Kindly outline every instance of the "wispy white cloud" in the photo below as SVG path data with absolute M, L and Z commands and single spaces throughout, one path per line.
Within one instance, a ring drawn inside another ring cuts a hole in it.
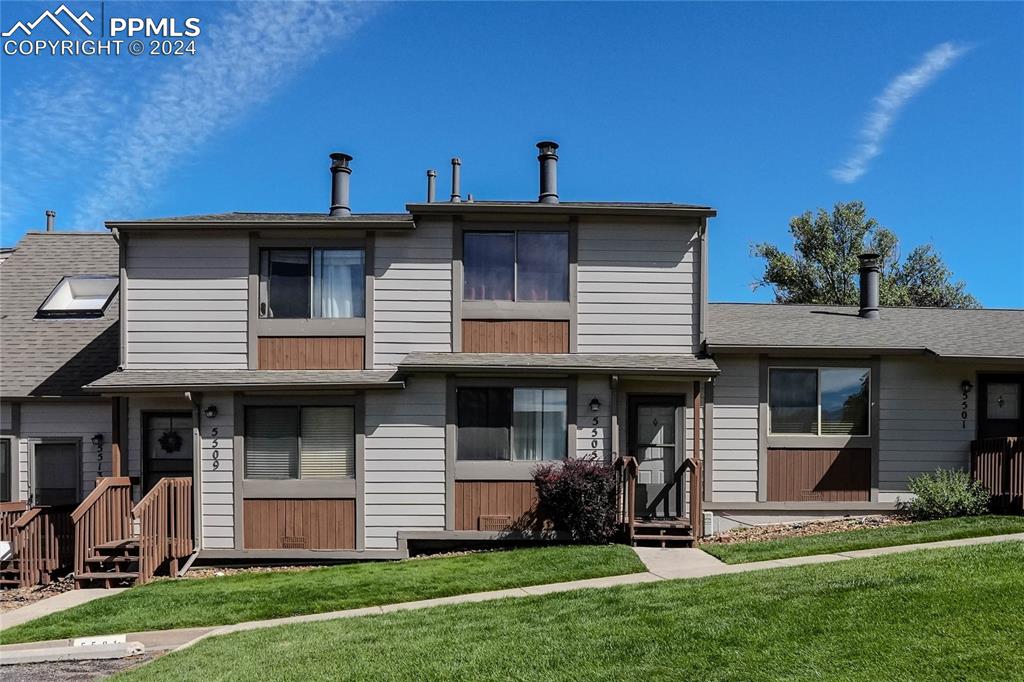
M 913 68 L 900 74 L 888 84 L 884 90 L 874 101 L 874 107 L 867 117 L 859 133 L 859 143 L 849 158 L 831 172 L 834 178 L 843 183 L 852 183 L 859 179 L 868 169 L 870 162 L 881 153 L 883 142 L 901 111 L 909 101 L 971 49 L 970 47 L 949 42 L 944 42 L 929 50 Z
M 72 210 L 59 218 L 62 229 L 101 229 L 103 220 L 131 217 L 143 212 L 164 179 L 188 160 L 203 144 L 253 112 L 253 108 L 275 95 L 297 74 L 343 42 L 378 10 L 376 2 L 244 2 L 229 6 L 203 24 L 203 33 L 196 39 L 197 53 L 193 56 L 92 59 L 79 64 L 55 65 L 45 80 L 13 94 L 3 113 L 3 170 L 0 186 L 4 197 L 0 218 L 7 225 L 11 217 L 38 213 L 62 199 Z

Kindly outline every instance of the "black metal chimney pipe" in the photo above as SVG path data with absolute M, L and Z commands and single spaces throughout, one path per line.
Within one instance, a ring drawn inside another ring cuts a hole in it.
M 433 203 L 436 199 L 436 178 L 437 174 L 435 170 L 431 169 L 427 171 L 427 203 Z
M 458 203 L 461 202 L 461 160 L 457 157 L 451 159 L 452 169 L 452 191 L 450 201 L 454 203 Z
M 349 165 L 353 157 L 346 153 L 330 153 L 331 160 L 332 186 L 330 215 L 346 217 L 351 215 L 349 199 L 350 195 L 350 181 L 351 169 Z
M 880 266 L 878 253 L 865 253 L 858 256 L 860 263 L 859 269 L 860 303 L 859 316 L 866 319 L 876 319 L 880 318 L 879 304 Z
M 45 210 L 46 222 L 46 232 L 53 232 L 55 228 L 55 222 L 56 212 L 52 210 Z
M 540 185 L 539 202 L 546 204 L 557 204 L 559 200 L 557 189 L 557 165 L 558 157 L 556 153 L 559 145 L 552 141 L 541 141 L 536 145 L 540 151 L 538 158 L 540 165 Z

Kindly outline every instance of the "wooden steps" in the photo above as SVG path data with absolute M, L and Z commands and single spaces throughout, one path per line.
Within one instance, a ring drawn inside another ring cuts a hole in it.
M 658 518 L 636 519 L 633 524 L 632 544 L 648 546 L 653 544 L 661 547 L 692 547 L 694 543 L 693 529 L 689 519 L 682 517 L 673 517 L 671 518 Z
M 20 566 L 16 557 L 0 561 L 0 589 L 13 589 L 21 586 Z
M 133 584 L 139 579 L 139 542 L 137 537 L 130 537 L 102 543 L 92 548 L 92 554 L 83 560 L 88 569 L 75 574 L 76 584 L 80 587 L 86 587 L 100 585 L 105 588 Z

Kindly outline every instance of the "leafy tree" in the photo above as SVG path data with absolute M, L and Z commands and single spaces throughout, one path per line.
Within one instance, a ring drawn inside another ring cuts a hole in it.
M 815 215 L 809 211 L 790 220 L 790 230 L 795 242 L 795 254 L 790 254 L 770 243 L 757 244 L 752 248 L 753 255 L 765 259 L 765 271 L 754 287 L 767 286 L 774 290 L 776 302 L 833 305 L 859 305 L 858 255 L 868 251 L 879 254 L 881 266 L 880 304 L 884 306 L 910 306 L 964 308 L 980 307 L 979 301 L 965 291 L 965 282 L 951 280 L 952 273 L 931 244 L 917 246 L 901 262 L 898 239 L 894 233 L 868 217 L 863 202 L 836 203 L 831 213 L 820 208 Z

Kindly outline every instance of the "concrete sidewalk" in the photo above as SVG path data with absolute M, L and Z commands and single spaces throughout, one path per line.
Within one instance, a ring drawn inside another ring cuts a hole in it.
M 1024 541 L 1024 533 L 1011 534 L 918 544 L 728 565 L 698 549 L 635 548 L 648 570 L 640 573 L 445 597 L 433 599 L 267 620 L 253 621 L 214 627 L 132 633 L 127 634 L 128 641 L 141 642 L 148 651 L 186 648 L 208 637 L 284 625 L 357 617 L 449 605 L 533 596 L 586 589 L 596 589 L 668 580 L 695 578 L 776 568 L 841 561 L 922 550 L 979 545 L 1008 541 Z M 69 639 L 0 646 L 0 663 L 4 653 L 29 649 L 36 650 L 48 648 L 62 649 L 70 644 Z
M 108 589 L 77 589 L 62 593 L 34 602 L 13 610 L 0 614 L 0 630 L 4 630 L 34 619 L 89 602 L 99 598 L 106 597 L 122 592 L 128 588 L 112 588 Z

